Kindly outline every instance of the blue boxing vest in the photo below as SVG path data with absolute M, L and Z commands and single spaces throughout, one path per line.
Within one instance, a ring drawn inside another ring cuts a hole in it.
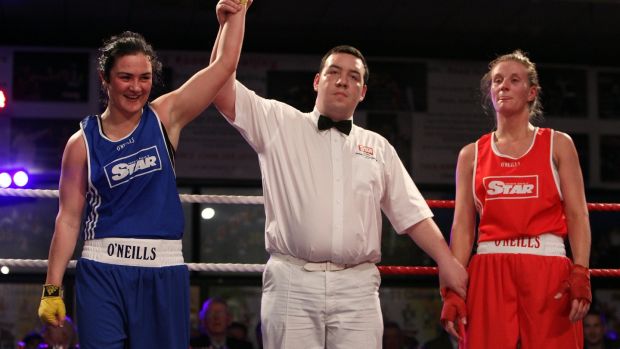
M 86 215 L 84 225 L 84 240 L 114 237 L 127 238 L 181 239 L 184 229 L 184 217 L 176 186 L 176 180 L 173 164 L 165 137 L 163 127 L 158 117 L 147 104 L 136 128 L 125 137 L 117 141 L 112 141 L 105 136 L 102 130 L 100 117 L 96 115 L 86 116 L 80 123 L 87 149 L 88 175 L 86 202 Z

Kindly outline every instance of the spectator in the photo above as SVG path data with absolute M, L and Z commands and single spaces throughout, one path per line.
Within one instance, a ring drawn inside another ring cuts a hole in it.
M 223 299 L 216 297 L 205 300 L 199 315 L 200 336 L 191 338 L 190 341 L 190 348 L 195 349 L 252 349 L 251 343 L 246 340 L 240 340 L 227 335 L 227 331 L 232 322 L 232 317 L 227 304 Z
M 601 313 L 594 311 L 590 311 L 583 320 L 584 341 L 585 345 L 584 349 L 620 349 L 620 343 L 611 339 L 611 338 L 606 337 L 607 326 L 605 316 Z
M 44 326 L 42 330 L 42 336 L 45 342 L 50 348 L 69 349 L 74 349 L 79 347 L 78 344 L 77 331 L 70 317 L 66 315 L 64 324 L 62 327 L 58 327 L 47 325 Z

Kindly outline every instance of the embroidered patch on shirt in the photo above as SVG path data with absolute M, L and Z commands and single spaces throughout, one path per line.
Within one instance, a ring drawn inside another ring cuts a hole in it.
M 358 144 L 356 149 L 355 150 L 355 154 L 363 156 L 363 157 L 376 160 L 375 155 L 375 151 L 373 148 L 365 146 L 365 145 Z
M 486 188 L 487 200 L 510 199 L 517 199 L 538 198 L 538 175 L 529 175 L 527 176 L 491 176 L 483 178 L 484 187 Z
M 362 145 L 358 145 L 356 150 L 355 153 L 356 155 L 360 155 L 366 158 L 376 160 L 376 158 L 374 154 L 374 149 L 371 147 L 366 146 Z
M 149 173 L 154 171 L 158 171 L 162 169 L 161 159 L 156 147 L 152 146 L 141 150 L 133 154 L 115 160 L 104 166 L 104 171 L 110 187 L 112 188 L 128 182 L 132 179 Z

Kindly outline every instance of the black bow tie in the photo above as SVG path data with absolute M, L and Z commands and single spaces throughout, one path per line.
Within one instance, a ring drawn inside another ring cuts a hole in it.
M 334 121 L 327 117 L 320 114 L 318 121 L 318 129 L 322 131 L 334 127 L 344 134 L 349 135 L 352 128 L 352 121 L 348 120 Z

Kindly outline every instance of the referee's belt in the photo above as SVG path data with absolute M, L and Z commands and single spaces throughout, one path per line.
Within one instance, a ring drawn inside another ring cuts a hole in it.
M 281 254 L 277 253 L 271 253 L 271 258 L 274 258 L 276 260 L 286 261 L 303 267 L 303 269 L 310 272 L 329 271 L 339 271 L 355 267 L 362 264 L 366 264 L 370 262 L 355 264 L 349 264 L 335 263 L 330 261 L 316 262 L 311 262 L 288 255 Z

